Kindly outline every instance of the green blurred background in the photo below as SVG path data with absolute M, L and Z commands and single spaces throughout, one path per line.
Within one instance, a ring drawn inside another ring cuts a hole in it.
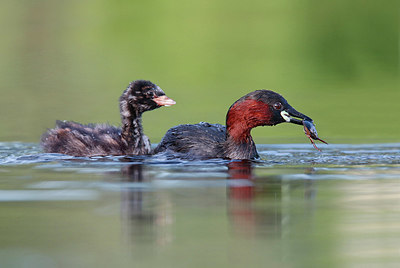
M 3 0 L 0 4 L 0 29 L 1 33 L 0 52 L 0 141 L 21 141 L 38 142 L 41 133 L 54 125 L 56 119 L 72 120 L 84 123 L 95 122 L 107 122 L 119 125 L 118 98 L 129 82 L 136 79 L 148 79 L 159 85 L 177 103 L 174 107 L 160 109 L 144 114 L 144 130 L 154 144 L 158 142 L 168 128 L 178 124 L 205 121 L 224 124 L 227 109 L 240 96 L 257 89 L 272 89 L 282 94 L 292 106 L 314 119 L 321 137 L 331 142 L 400 142 L 399 105 L 400 96 L 399 83 L 399 1 L 353 0 L 319 1 L 315 0 L 249 1 L 228 1 L 214 0 L 192 1 L 167 1 L 157 0 L 137 1 L 73 0 L 69 1 L 53 0 L 19 1 Z M 299 126 L 283 124 L 273 128 L 259 128 L 252 131 L 257 143 L 284 142 L 307 142 Z

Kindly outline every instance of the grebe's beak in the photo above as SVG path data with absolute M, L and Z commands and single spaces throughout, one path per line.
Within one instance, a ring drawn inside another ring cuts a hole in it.
M 152 99 L 157 105 L 162 106 L 171 106 L 177 103 L 172 99 L 168 97 L 165 95 L 162 96 L 157 97 L 153 99 Z
M 295 110 L 293 107 L 289 106 L 289 107 L 281 111 L 281 115 L 283 119 L 287 122 L 296 124 L 301 125 L 303 125 L 303 121 L 305 120 L 311 122 L 313 122 L 313 120 L 309 117 Z M 300 119 L 302 120 L 299 120 Z

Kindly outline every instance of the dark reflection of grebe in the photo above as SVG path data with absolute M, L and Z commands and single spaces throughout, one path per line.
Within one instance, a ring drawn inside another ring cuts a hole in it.
M 261 235 L 274 236 L 281 236 L 284 229 L 290 223 L 293 212 L 291 208 L 292 204 L 291 197 L 293 190 L 299 187 L 304 188 L 304 197 L 307 199 L 312 199 L 314 195 L 313 184 L 306 180 L 305 185 L 303 181 L 284 181 L 280 175 L 262 176 L 256 177 L 253 173 L 253 163 L 250 161 L 233 161 L 228 164 L 228 170 L 230 182 L 228 189 L 228 213 L 235 232 L 241 234 L 248 236 L 257 236 Z M 306 173 L 311 172 L 308 169 Z
M 169 227 L 172 223 L 171 206 L 168 196 L 158 192 L 152 191 L 144 185 L 151 183 L 151 179 L 143 175 L 143 164 L 133 164 L 123 168 L 121 171 L 126 187 L 121 188 L 121 216 L 123 224 L 123 234 L 130 243 L 135 244 L 139 242 L 154 243 L 161 245 L 165 244 L 171 241 L 172 236 Z

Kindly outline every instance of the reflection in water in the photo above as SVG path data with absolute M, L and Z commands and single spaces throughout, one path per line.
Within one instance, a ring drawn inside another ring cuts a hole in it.
M 264 178 L 256 178 L 253 174 L 252 161 L 233 161 L 228 164 L 229 180 L 238 180 L 243 183 L 238 184 L 234 183 L 230 185 L 228 193 L 228 212 L 234 229 L 236 233 L 245 235 L 245 237 L 262 235 L 267 233 L 267 235 L 279 235 L 281 228 L 281 211 L 272 203 L 273 209 L 271 209 L 267 206 L 258 207 L 255 200 L 259 200 L 276 203 L 280 198 L 280 187 L 281 183 L 276 183 L 276 178 L 262 177 Z M 266 183 L 256 183 L 256 180 L 259 180 Z
M 135 221 L 142 222 L 140 221 L 150 222 L 153 220 L 153 216 L 150 212 L 148 215 L 143 209 L 143 194 L 142 190 L 138 189 L 131 189 L 122 189 L 121 192 L 122 201 L 121 204 L 122 216 L 130 220 Z M 122 169 L 122 175 L 124 175 L 125 182 L 139 183 L 143 182 L 142 165 L 140 164 L 135 164 L 127 166 Z
M 312 201 L 315 195 L 313 180 L 304 180 L 299 186 L 299 181 L 293 186 L 291 181 L 286 181 L 279 175 L 273 175 L 255 176 L 253 172 L 253 161 L 232 161 L 227 164 L 228 181 L 226 182 L 227 188 L 227 215 L 235 233 L 249 237 L 263 236 L 270 237 L 279 237 L 289 232 L 292 212 L 291 203 L 292 188 L 299 188 L 303 193 L 301 198 Z M 121 190 L 121 216 L 123 224 L 123 234 L 133 245 L 141 242 L 152 243 L 159 245 L 164 245 L 173 241 L 172 226 L 174 224 L 173 207 L 177 205 L 171 198 L 170 192 L 157 190 L 144 186 L 152 182 L 154 178 L 149 174 L 144 175 L 146 167 L 141 163 L 124 166 L 121 171 L 124 186 Z M 313 202 L 307 202 L 304 208 L 309 216 L 313 210 Z M 311 168 L 305 170 L 306 174 L 311 174 L 315 171 Z M 203 200 L 209 197 L 204 195 Z M 187 191 L 185 188 L 180 191 Z
M 245 160 L 240 161 L 233 161 L 228 164 L 228 168 L 229 178 L 232 180 L 240 180 L 243 182 L 249 182 L 247 183 L 243 183 L 242 185 L 234 183 L 229 189 L 228 194 L 229 192 L 229 199 L 238 200 L 252 200 L 254 193 L 254 184 L 252 170 L 252 165 L 251 161 Z
M 290 192 L 292 186 L 290 181 L 284 181 L 281 176 L 277 175 L 263 176 L 255 176 L 253 173 L 253 163 L 250 161 L 231 161 L 228 165 L 229 180 L 238 181 L 241 183 L 230 183 L 228 191 L 228 212 L 233 226 L 236 232 L 247 236 L 252 235 L 256 236 L 260 235 L 275 236 L 281 236 L 283 231 L 288 232 L 289 225 L 291 218 L 291 210 L 289 205 L 292 201 Z M 300 189 L 304 189 L 304 198 L 311 201 L 306 206 L 307 214 L 312 213 L 313 207 L 312 202 L 316 192 L 312 180 L 306 179 Z M 314 171 L 313 167 L 305 170 L 305 174 L 312 174 Z
M 254 190 L 254 185 L 251 162 L 245 160 L 241 161 L 233 161 L 228 164 L 229 180 L 237 180 L 243 183 L 235 184 L 229 184 L 228 193 L 228 213 L 235 232 L 239 233 L 243 233 L 247 235 L 254 235 L 256 232 L 256 212 L 253 206 Z
M 38 153 L 38 148 L 30 144 L 12 143 L 0 143 L 0 177 L 2 196 L 0 206 L 2 213 L 0 224 L 1 234 L 0 267 L 18 267 L 22 265 L 5 265 L 4 261 L 21 260 L 25 263 L 36 264 L 27 256 L 30 251 L 48 257 L 65 267 L 73 267 L 82 260 L 86 267 L 113 266 L 117 262 L 131 266 L 162 267 L 216 266 L 221 267 L 260 267 L 265 264 L 272 267 L 365 267 L 398 267 L 400 224 L 399 209 L 400 145 L 332 145 L 321 154 L 317 154 L 309 148 L 284 145 L 264 146 L 264 160 L 256 162 L 236 161 L 183 161 L 152 157 L 123 158 L 119 157 L 77 158 Z M 80 197 L 60 199 L 60 190 L 67 194 L 80 192 Z M 193 265 L 177 263 L 176 258 L 184 255 Z M 58 198 L 47 198 L 49 193 Z
M 359 210 L 359 207 L 349 208 L 349 202 L 354 205 L 357 190 L 365 189 L 358 183 L 354 189 L 346 186 L 346 190 L 335 187 L 321 187 L 318 201 L 316 194 L 316 182 L 312 176 L 318 176 L 318 168 L 308 167 L 280 172 L 275 169 L 256 169 L 257 164 L 249 161 L 232 161 L 227 164 L 227 169 L 219 169 L 222 175 L 228 175 L 228 180 L 213 179 L 211 175 L 208 180 L 227 184 L 226 194 L 223 198 L 228 206 L 218 207 L 219 200 L 207 204 L 215 205 L 216 209 L 205 207 L 210 213 L 202 214 L 196 220 L 204 234 L 211 242 L 214 238 L 210 231 L 215 227 L 219 230 L 217 236 L 220 240 L 224 235 L 224 230 L 208 222 L 209 219 L 213 220 L 213 212 L 217 211 L 220 218 L 227 217 L 230 225 L 228 231 L 232 238 L 244 245 L 252 245 L 257 241 L 262 241 L 262 245 L 273 253 L 273 259 L 290 263 L 295 260 L 303 264 L 324 254 L 327 260 L 334 260 L 337 256 L 337 244 L 346 249 L 341 255 L 351 258 L 359 258 L 357 254 L 368 257 L 372 249 L 379 248 L 382 240 L 354 236 L 351 232 L 373 231 L 380 235 L 382 225 L 397 230 L 398 226 L 393 221 L 399 217 L 389 218 L 390 225 L 380 219 L 381 214 L 373 220 L 381 225 L 362 224 L 358 222 L 364 220 L 365 215 L 355 216 L 359 211 L 349 214 L 335 213 L 338 204 L 322 198 L 332 191 L 336 193 L 334 201 L 345 201 L 343 211 Z M 184 217 L 191 217 L 189 202 L 194 199 L 200 204 L 195 209 L 204 209 L 203 199 L 210 199 L 206 187 L 200 185 L 191 177 L 176 176 L 174 182 L 186 185 L 193 183 L 190 189 L 175 187 L 174 192 L 161 188 L 147 187 L 160 178 L 149 172 L 152 168 L 139 163 L 126 166 L 121 170 L 124 182 L 121 191 L 121 205 L 122 233 L 126 242 L 136 249 L 162 246 L 165 250 L 178 247 L 183 238 L 177 230 L 187 228 Z M 183 235 L 193 243 L 195 249 L 205 250 L 201 245 L 202 236 L 196 235 L 197 230 L 188 228 Z M 388 245 L 376 253 L 375 259 L 395 255 Z M 368 198 L 359 204 L 368 209 L 376 204 L 376 198 Z M 302 179 L 287 179 L 291 172 Z M 184 172 L 195 172 L 196 168 L 183 168 Z M 347 191 L 348 201 L 339 195 Z M 339 239 L 331 234 L 347 234 Z M 230 256 L 232 264 L 238 261 L 234 256 Z M 183 207 L 184 215 L 175 213 Z M 397 242 L 386 239 L 390 243 L 397 246 Z M 187 195 L 184 199 L 176 198 L 180 195 Z M 258 253 L 263 249 L 251 248 Z M 192 195 L 197 191 L 201 192 L 199 196 Z M 368 199 L 374 202 L 365 206 Z M 196 169 L 204 171 L 204 165 Z M 345 221 L 356 221 L 352 225 Z M 376 193 L 375 186 L 370 192 Z M 357 243 L 366 241 L 361 246 Z M 219 188 L 223 184 L 215 184 Z M 202 183 L 206 183 L 203 176 Z M 310 254 L 310 249 L 315 252 Z
M 171 203 L 167 195 L 164 195 L 158 192 L 152 192 L 142 187 L 134 187 L 126 189 L 121 189 L 121 216 L 123 224 L 123 234 L 126 238 L 131 239 L 132 244 L 143 242 L 155 242 L 159 245 L 164 245 L 172 240 L 172 236 L 169 230 L 169 225 L 173 224 L 171 209 Z M 133 164 L 122 168 L 121 172 L 125 181 L 131 184 L 140 184 L 145 183 L 145 180 L 150 180 L 143 176 L 143 164 Z
M 304 195 L 306 199 L 314 199 L 316 194 L 316 191 L 314 185 L 314 181 L 310 179 L 305 179 L 304 182 L 305 185 L 304 186 L 305 188 Z M 311 167 L 305 170 L 305 174 L 310 175 L 315 174 L 315 169 Z

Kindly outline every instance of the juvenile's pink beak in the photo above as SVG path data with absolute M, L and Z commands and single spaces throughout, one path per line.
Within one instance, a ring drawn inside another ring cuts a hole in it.
M 165 95 L 159 97 L 152 99 L 152 100 L 158 104 L 160 106 L 170 106 L 176 104 L 176 102 L 172 99 L 168 97 Z

